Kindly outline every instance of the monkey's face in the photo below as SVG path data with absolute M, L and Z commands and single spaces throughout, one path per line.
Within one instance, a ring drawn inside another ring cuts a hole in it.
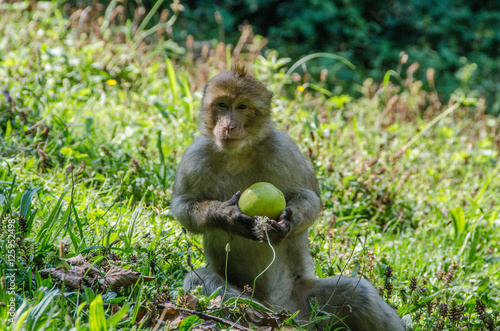
M 229 71 L 213 78 L 206 86 L 202 103 L 201 132 L 213 141 L 220 150 L 240 150 L 246 146 L 250 146 L 264 139 L 273 127 L 270 118 L 270 103 L 272 94 L 266 89 L 264 85 L 249 75 L 239 76 L 234 71 Z

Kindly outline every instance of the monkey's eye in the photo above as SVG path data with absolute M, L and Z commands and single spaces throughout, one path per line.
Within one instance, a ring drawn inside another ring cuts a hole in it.
M 241 110 L 249 109 L 247 108 L 249 107 L 245 104 L 239 104 L 237 108 Z
M 227 104 L 223 103 L 224 102 L 220 102 L 216 105 L 218 105 L 218 107 L 226 109 L 227 108 L 228 108 Z

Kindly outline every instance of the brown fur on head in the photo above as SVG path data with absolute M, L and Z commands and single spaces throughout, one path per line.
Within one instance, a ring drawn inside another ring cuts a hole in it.
M 232 65 L 230 70 L 237 76 L 240 77 L 245 77 L 248 73 L 247 68 L 244 63 L 239 62 L 241 63 L 236 63 Z
M 216 76 L 209 81 L 204 90 L 200 123 L 200 132 L 213 141 L 220 150 L 239 150 L 243 147 L 256 144 L 267 137 L 272 129 L 272 123 L 270 119 L 270 107 L 272 94 L 260 81 L 249 75 L 245 67 L 241 65 L 233 65 L 230 70 Z

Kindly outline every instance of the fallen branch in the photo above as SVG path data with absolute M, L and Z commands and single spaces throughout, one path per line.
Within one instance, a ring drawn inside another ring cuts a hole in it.
M 189 313 L 187 314 L 195 315 L 201 318 L 211 320 L 215 322 L 221 323 L 235 328 L 239 330 L 248 331 L 252 331 L 251 329 L 235 323 L 229 320 L 223 318 L 193 310 L 182 308 L 177 308 L 180 312 Z M 162 304 L 158 304 L 157 307 L 164 309 L 166 305 Z

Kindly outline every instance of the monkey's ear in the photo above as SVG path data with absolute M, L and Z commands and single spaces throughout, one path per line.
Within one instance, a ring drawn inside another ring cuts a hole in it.
M 274 93 L 270 91 L 268 91 L 268 93 L 271 100 L 274 96 Z
M 237 62 L 233 64 L 232 63 L 230 71 L 231 70 L 237 77 L 244 77 L 248 74 L 246 65 L 242 62 Z

